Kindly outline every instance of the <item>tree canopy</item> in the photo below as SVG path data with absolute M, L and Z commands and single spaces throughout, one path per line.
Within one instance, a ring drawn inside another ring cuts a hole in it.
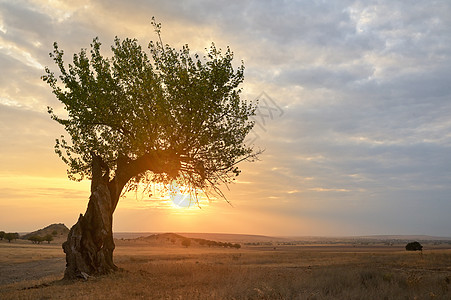
M 53 119 L 65 127 L 70 139 L 63 136 L 56 140 L 55 151 L 68 166 L 68 174 L 71 179 L 93 178 L 92 157 L 100 157 L 110 179 L 116 176 L 122 165 L 135 166 L 127 178 L 129 188 L 136 187 L 138 182 L 169 182 L 173 180 L 196 189 L 217 189 L 218 184 L 231 182 L 240 172 L 236 165 L 239 161 L 255 159 L 256 154 L 252 147 L 244 144 L 244 139 L 254 125 L 248 118 L 255 112 L 255 104 L 241 99 L 241 84 L 244 78 L 244 64 L 235 68 L 232 64 L 233 54 L 229 47 L 225 52 L 212 44 L 203 57 L 191 53 L 187 44 L 179 50 L 163 44 L 161 40 L 148 43 L 149 52 L 144 51 L 136 39 L 120 39 L 116 37 L 111 48 L 113 55 L 109 58 L 102 55 L 100 39 L 94 38 L 89 53 L 86 48 L 74 55 L 71 64 L 65 65 L 63 58 L 64 53 L 55 42 L 51 55 L 59 70 L 57 75 L 48 68 L 42 79 L 49 84 L 57 98 L 67 111 L 67 116 L 58 116 L 50 106 L 48 110 Z M 161 25 L 153 23 L 159 38 Z M 148 163 L 152 157 L 153 166 Z

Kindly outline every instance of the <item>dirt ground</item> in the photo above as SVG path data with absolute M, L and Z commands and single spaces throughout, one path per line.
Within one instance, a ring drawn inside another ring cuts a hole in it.
M 65 263 L 65 258 L 52 258 L 50 259 L 45 259 L 36 261 L 17 263 L 0 263 L 0 286 L 16 282 L 41 279 L 48 276 L 53 275 L 57 275 L 62 277 L 64 273 Z
M 65 266 L 65 260 L 60 243 L 42 244 L 32 244 L 28 241 L 17 240 L 10 243 L 6 241 L 0 241 L 0 286 L 12 283 L 40 279 L 50 275 L 55 275 L 62 276 Z

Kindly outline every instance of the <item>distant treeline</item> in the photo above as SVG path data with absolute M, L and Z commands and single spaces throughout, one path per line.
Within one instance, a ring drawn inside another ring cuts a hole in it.
M 47 241 L 49 244 L 54 239 L 52 235 L 50 234 L 48 234 L 43 237 L 38 235 L 33 235 L 27 238 L 33 243 L 36 244 L 40 244 L 44 241 Z
M 192 238 L 190 239 L 198 243 L 199 245 L 211 247 L 219 247 L 230 248 L 234 248 L 238 249 L 241 248 L 241 245 L 237 243 L 221 242 L 214 241 L 197 238 Z
M 58 234 L 56 230 L 54 230 L 51 234 L 47 234 L 43 236 L 37 235 L 25 236 L 19 237 L 21 236 L 17 233 L 7 233 L 3 231 L 0 231 L 0 240 L 4 239 L 9 241 L 7 242 L 11 242 L 12 240 L 16 240 L 20 238 L 29 240 L 33 243 L 37 244 L 41 244 L 42 242 L 46 241 L 49 243 L 54 240 L 54 236 Z
M 0 240 L 4 240 L 3 239 L 8 240 L 8 242 L 12 242 L 10 241 L 15 240 L 19 238 L 19 234 L 17 233 L 7 233 L 3 231 L 0 231 Z
M 253 246 L 271 246 L 275 244 L 272 242 L 247 242 L 249 243 L 244 243 L 244 245 Z M 294 245 L 294 243 L 290 243 L 290 245 Z M 276 243 L 279 245 L 282 243 L 280 243 Z M 283 243 L 284 244 L 289 244 L 287 243 Z

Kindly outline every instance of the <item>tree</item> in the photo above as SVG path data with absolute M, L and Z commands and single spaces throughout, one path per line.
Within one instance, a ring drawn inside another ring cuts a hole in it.
M 58 234 L 57 230 L 53 230 L 51 234 L 54 236 L 56 236 Z
M 48 242 L 49 245 L 51 241 L 53 241 L 54 238 L 53 238 L 52 234 L 47 234 L 43 239 Z
M 2 239 L 4 238 L 6 233 L 4 231 L 0 231 L 0 240 L 4 240 Z
M 19 234 L 15 233 L 6 233 L 4 236 L 5 239 L 9 241 L 7 242 L 11 242 L 11 240 L 14 240 L 18 238 L 17 235 Z
M 96 37 L 91 45 L 90 55 L 85 48 L 73 56 L 73 64 L 65 65 L 62 51 L 54 42 L 54 51 L 50 54 L 59 69 L 59 76 L 54 74 L 48 67 L 42 79 L 50 85 L 54 94 L 67 111 L 67 117 L 60 117 L 49 107 L 51 118 L 63 126 L 70 137 L 70 141 L 63 136 L 56 140 L 55 151 L 68 166 L 68 175 L 71 180 L 91 179 L 91 194 L 85 214 L 79 216 L 78 222 L 72 227 L 63 246 L 66 257 L 65 279 L 75 278 L 83 273 L 91 275 L 108 273 L 117 269 L 113 261 L 114 242 L 112 232 L 112 216 L 123 192 L 138 189 L 140 183 L 157 183 L 187 186 L 194 195 L 201 191 L 223 195 L 218 186 L 222 183 L 228 184 L 241 173 L 236 164 L 245 160 L 253 161 L 259 153 L 243 141 L 254 125 L 248 118 L 255 112 L 255 104 L 240 98 L 240 85 L 244 79 L 244 66 L 232 67 L 233 54 L 229 48 L 224 52 L 212 45 L 204 58 L 191 54 L 187 44 L 179 51 L 161 42 L 160 30 L 161 26 L 152 21 L 160 41 L 149 43 L 150 57 L 134 39 L 115 39 L 111 58 L 104 57 L 100 52 L 101 44 Z
M 183 239 L 181 243 L 181 244 L 187 248 L 191 245 L 191 240 L 186 238 L 187 239 Z
M 37 244 L 41 244 L 45 239 L 45 238 L 38 235 L 33 235 L 28 238 L 28 241 L 29 239 L 32 243 Z
M 407 251 L 422 251 L 423 246 L 419 243 L 419 242 L 416 241 L 408 243 L 405 247 Z

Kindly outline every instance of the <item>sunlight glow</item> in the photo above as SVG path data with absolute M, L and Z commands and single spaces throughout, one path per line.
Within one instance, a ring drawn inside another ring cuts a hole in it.
M 169 190 L 168 195 L 172 203 L 172 207 L 176 209 L 185 208 L 200 208 L 203 206 L 207 206 L 209 203 L 208 197 L 206 195 L 203 191 L 197 189 L 193 189 L 189 187 L 184 185 L 180 185 L 175 181 L 170 185 L 168 187 Z
M 132 198 L 140 204 L 137 205 L 144 209 L 151 208 L 177 210 L 198 210 L 201 208 L 209 206 L 210 202 L 214 197 L 208 197 L 203 191 L 191 188 L 173 181 L 171 184 L 154 183 L 144 184 L 140 184 L 137 190 L 132 193 L 136 194 Z M 128 207 L 134 206 L 136 209 L 136 202 L 128 202 Z

